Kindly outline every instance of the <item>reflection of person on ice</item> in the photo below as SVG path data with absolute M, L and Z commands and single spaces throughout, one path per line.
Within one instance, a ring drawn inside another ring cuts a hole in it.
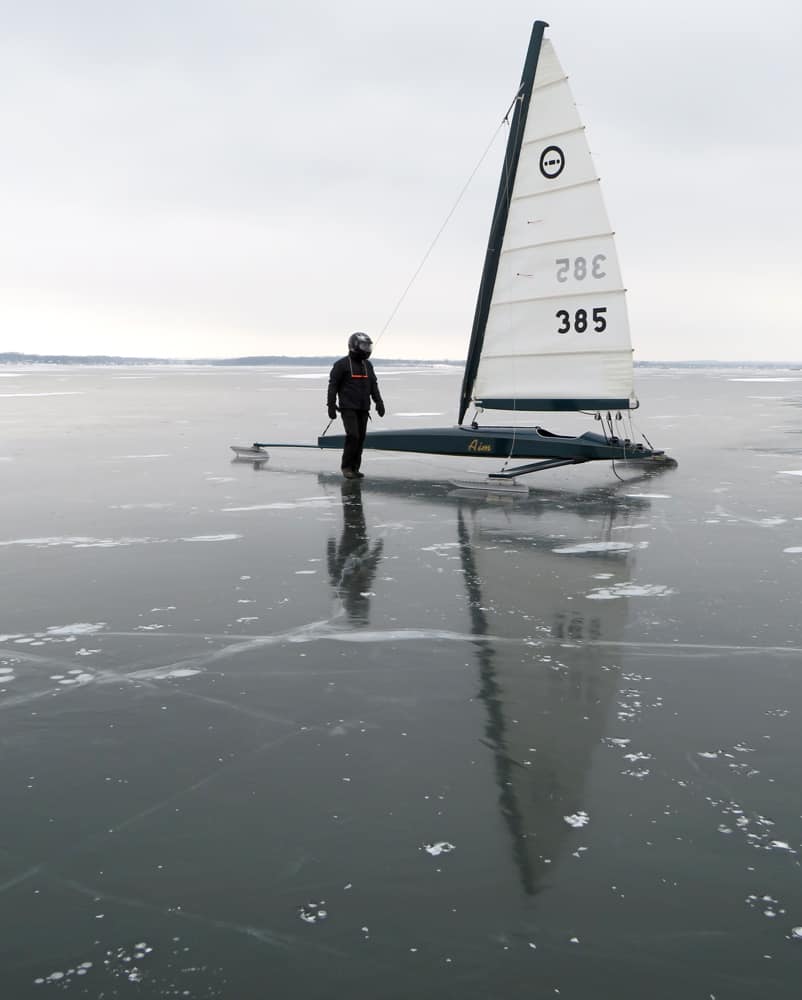
M 343 526 L 339 543 L 329 537 L 327 548 L 327 559 L 330 581 L 337 597 L 341 600 L 349 621 L 353 626 L 362 627 L 368 625 L 373 583 L 383 551 L 383 540 L 379 539 L 371 545 L 367 530 L 361 494 L 361 483 L 341 483 L 343 516 Z
M 331 420 L 336 418 L 338 400 L 346 436 L 341 465 L 344 478 L 363 478 L 360 468 L 371 399 L 375 404 L 378 415 L 383 418 L 385 410 L 372 364 L 369 360 L 372 350 L 372 340 L 366 333 L 356 332 L 351 335 L 348 342 L 348 355 L 335 362 L 330 374 L 327 399 L 328 415 Z

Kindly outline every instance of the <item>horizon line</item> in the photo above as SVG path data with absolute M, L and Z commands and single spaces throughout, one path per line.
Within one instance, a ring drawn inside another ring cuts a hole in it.
M 51 353 L 45 354 L 7 351 L 0 353 L 0 364 L 29 363 L 43 362 L 48 363 L 68 363 L 93 362 L 141 364 L 236 365 L 251 365 L 282 362 L 317 364 L 328 363 L 336 359 L 341 355 L 279 355 L 275 354 L 211 357 L 165 357 L 99 354 L 71 354 Z M 802 361 L 786 359 L 781 360 L 753 359 L 730 360 L 711 358 L 694 359 L 686 358 L 673 360 L 663 359 L 634 359 L 634 365 L 705 365 L 795 367 L 802 366 Z M 465 365 L 465 360 L 443 358 L 409 358 L 390 357 L 382 359 L 383 363 Z

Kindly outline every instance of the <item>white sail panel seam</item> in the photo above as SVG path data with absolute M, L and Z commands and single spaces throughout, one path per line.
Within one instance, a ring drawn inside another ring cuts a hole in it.
M 526 244 L 517 246 L 505 247 L 502 251 L 502 255 L 513 252 L 533 249 L 544 247 L 611 237 L 615 235 L 614 230 L 600 233 L 567 237 L 557 240 L 550 240 L 537 243 Z
M 572 357 L 581 355 L 586 356 L 590 355 L 597 356 L 620 355 L 633 354 L 635 349 L 618 347 L 617 348 L 562 351 L 549 351 L 541 350 L 536 353 L 514 354 L 484 354 L 483 357 L 489 360 L 504 360 L 511 359 L 520 360 L 526 358 L 531 359 L 535 358 Z
M 570 129 L 566 129 L 532 137 L 524 140 L 522 147 L 530 146 L 541 142 L 574 134 L 580 134 L 586 131 L 585 126 L 579 126 Z
M 616 287 L 608 290 L 593 289 L 586 291 L 572 291 L 569 293 L 562 293 L 503 300 L 493 300 L 490 307 L 492 309 L 496 307 L 523 304 L 537 301 L 560 300 L 594 296 L 598 297 L 616 295 L 620 295 L 626 292 L 625 287 Z
M 600 183 L 600 178 L 596 177 L 589 180 L 581 181 L 560 187 L 556 187 L 546 190 L 519 195 L 514 195 L 511 200 L 513 202 L 521 201 L 530 198 L 537 198 L 550 195 L 555 192 L 561 192 L 579 188 Z
M 567 82 L 569 78 L 568 74 L 563 76 L 563 77 L 537 84 L 537 82 L 533 87 L 533 93 L 537 92 L 541 92 L 551 87 Z

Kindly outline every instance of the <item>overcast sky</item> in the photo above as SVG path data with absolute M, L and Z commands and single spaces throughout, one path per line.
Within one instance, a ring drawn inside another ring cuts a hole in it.
M 0 2 L 3 19 L 0 51 L 0 351 L 178 357 L 340 353 L 351 330 L 380 332 L 515 95 L 532 21 L 541 17 L 572 82 L 614 228 L 626 285 L 636 359 L 802 360 L 800 261 L 802 158 L 802 4 L 797 0 L 678 0 L 661 6 L 637 0 L 495 0 L 407 0 L 402 4 L 350 0 L 271 3 L 267 0 L 69 0 Z M 506 135 L 502 132 L 379 345 L 375 356 L 464 359 Z

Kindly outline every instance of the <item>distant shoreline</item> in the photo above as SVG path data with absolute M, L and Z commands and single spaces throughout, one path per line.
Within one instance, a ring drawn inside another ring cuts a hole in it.
M 6 352 L 0 354 L 0 366 L 28 364 L 53 365 L 113 366 L 117 365 L 136 366 L 210 366 L 214 367 L 281 366 L 320 366 L 332 364 L 339 356 L 257 356 L 216 359 L 189 359 L 114 356 L 102 355 L 46 355 Z M 750 361 L 726 361 L 711 359 L 707 360 L 659 361 L 634 361 L 635 368 L 675 368 L 700 369 L 713 367 L 737 369 L 742 368 L 757 368 L 802 370 L 802 361 L 771 362 L 758 360 Z M 407 359 L 381 358 L 380 364 L 403 366 L 436 365 L 462 368 L 465 362 L 448 359 Z

